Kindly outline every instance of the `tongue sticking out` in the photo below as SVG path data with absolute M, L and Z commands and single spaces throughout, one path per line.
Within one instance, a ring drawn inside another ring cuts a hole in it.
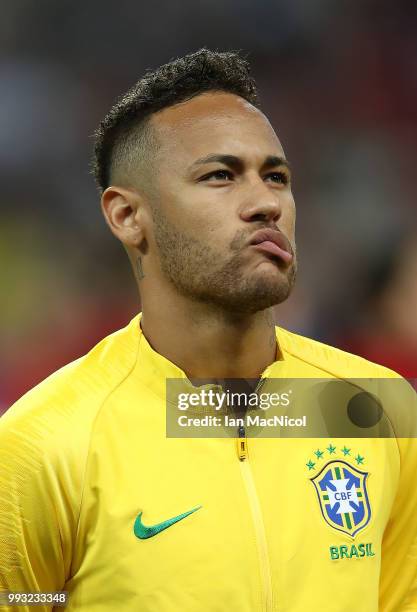
M 252 246 L 254 246 L 257 249 L 277 256 L 286 263 L 290 263 L 294 257 L 289 253 L 271 241 L 264 241 Z

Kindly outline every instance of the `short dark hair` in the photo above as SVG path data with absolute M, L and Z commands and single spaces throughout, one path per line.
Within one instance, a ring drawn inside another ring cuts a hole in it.
M 249 62 L 237 52 L 217 52 L 204 48 L 167 63 L 153 71 L 149 71 L 117 101 L 100 124 L 95 133 L 95 144 L 93 164 L 93 172 L 99 188 L 102 192 L 109 186 L 112 170 L 130 162 L 136 156 L 143 159 L 147 156 L 138 149 L 146 149 L 149 139 L 146 127 L 151 115 L 160 110 L 209 91 L 221 91 L 236 94 L 258 108 L 259 103 L 256 85 L 250 74 Z

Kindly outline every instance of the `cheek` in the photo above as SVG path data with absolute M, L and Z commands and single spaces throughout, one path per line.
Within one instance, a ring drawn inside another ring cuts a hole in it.
M 225 224 L 218 220 L 211 218 L 205 220 L 201 226 L 192 234 L 201 244 L 206 246 L 208 252 L 219 254 L 224 253 L 228 251 L 233 240 L 234 236 L 226 232 Z
M 199 231 L 207 225 L 207 220 L 209 208 L 195 193 L 181 183 L 179 185 L 170 180 L 170 184 L 161 188 L 158 206 L 162 214 L 170 224 L 181 230 L 187 230 L 187 228 L 195 228 L 195 231 Z
M 281 223 L 283 229 L 287 230 L 289 238 L 294 238 L 295 232 L 296 211 L 295 204 L 293 197 L 292 196 L 284 203 Z
M 191 235 L 198 240 L 202 242 L 209 240 L 219 244 L 227 238 L 227 223 L 225 217 L 225 204 L 216 202 L 213 198 L 207 197 L 207 194 L 195 191 L 184 189 L 179 197 L 171 199 L 167 213 L 170 222 L 174 224 L 179 230 Z

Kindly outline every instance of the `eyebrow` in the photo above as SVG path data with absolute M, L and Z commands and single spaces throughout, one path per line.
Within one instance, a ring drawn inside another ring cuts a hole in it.
M 244 167 L 244 163 L 242 159 L 234 155 L 220 154 L 213 154 L 200 158 L 192 164 L 191 168 L 202 165 L 212 163 L 221 163 L 237 171 L 242 171 Z M 278 156 L 270 155 L 265 158 L 261 168 L 263 171 L 278 166 L 284 166 L 288 169 L 290 169 L 290 163 L 286 158 Z

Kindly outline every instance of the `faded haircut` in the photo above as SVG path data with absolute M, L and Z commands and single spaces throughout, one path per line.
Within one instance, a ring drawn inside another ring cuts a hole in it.
M 204 48 L 165 64 L 153 71 L 149 71 L 114 104 L 95 132 L 95 146 L 92 168 L 99 189 L 102 193 L 116 177 L 126 183 L 130 181 L 132 176 L 142 172 L 142 180 L 150 180 L 150 166 L 153 154 L 158 146 L 156 137 L 150 125 L 150 117 L 158 111 L 210 91 L 220 91 L 238 95 L 259 109 L 258 95 L 254 80 L 250 75 L 249 62 L 236 52 L 216 52 Z

